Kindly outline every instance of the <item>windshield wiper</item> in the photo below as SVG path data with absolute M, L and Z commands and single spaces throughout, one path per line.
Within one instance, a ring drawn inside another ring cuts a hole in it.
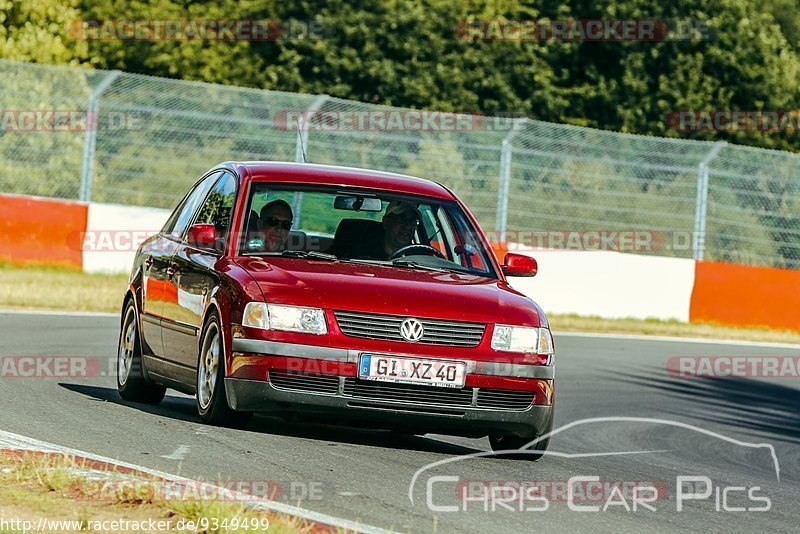
M 414 261 L 398 259 L 392 261 L 391 265 L 399 267 L 405 267 L 415 269 L 427 270 L 437 272 L 452 272 L 451 270 L 422 264 Z
M 335 255 L 314 251 L 290 250 L 286 250 L 281 252 L 281 256 L 288 257 L 315 259 L 331 261 L 340 261 Z

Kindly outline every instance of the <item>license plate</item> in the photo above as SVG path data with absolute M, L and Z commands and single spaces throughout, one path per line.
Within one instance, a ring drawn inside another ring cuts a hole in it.
M 369 354 L 361 354 L 359 365 L 359 379 L 401 383 L 423 384 L 440 387 L 455 388 L 463 388 L 465 381 L 466 362 L 398 357 Z

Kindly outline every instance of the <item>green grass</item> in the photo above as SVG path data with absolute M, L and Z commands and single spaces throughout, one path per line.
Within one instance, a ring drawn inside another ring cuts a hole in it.
M 74 270 L 36 266 L 21 267 L 0 262 L 0 309 L 85 311 L 119 313 L 128 280 L 128 275 L 91 275 Z M 572 331 L 607 333 L 636 334 L 791 343 L 800 344 L 800 332 L 780 331 L 767 328 L 739 328 L 709 324 L 687 324 L 674 321 L 627 319 L 611 319 L 553 314 L 548 316 L 554 333 Z
M 64 268 L 30 265 L 21 267 L 5 262 L 0 262 L 0 308 L 10 309 L 109 312 L 119 312 L 128 282 L 128 275 L 88 275 L 81 271 Z
M 229 528 L 210 528 L 196 531 L 208 534 L 231 532 L 276 532 L 280 534 L 308 533 L 314 530 L 316 525 L 297 517 L 258 510 L 235 502 L 226 502 L 214 499 L 181 501 L 162 498 L 132 498 L 123 492 L 116 496 L 105 491 L 98 499 L 97 488 L 103 481 L 85 479 L 79 474 L 80 470 L 88 468 L 104 470 L 96 465 L 87 465 L 84 460 L 58 455 L 41 455 L 32 453 L 19 456 L 0 456 L 0 517 L 14 517 L 34 521 L 41 517 L 56 520 L 80 520 L 86 526 L 91 521 L 123 518 L 133 520 L 156 519 L 171 519 L 174 525 L 181 519 L 198 521 L 204 518 L 211 520 L 217 519 L 220 526 L 227 519 Z M 149 482 L 154 486 L 165 483 L 157 479 L 147 480 L 130 478 L 130 481 Z M 111 476 L 121 476 L 113 466 L 108 466 Z M 269 529 L 263 529 L 261 519 L 269 519 Z M 234 517 L 236 525 L 247 525 L 240 528 L 233 528 Z

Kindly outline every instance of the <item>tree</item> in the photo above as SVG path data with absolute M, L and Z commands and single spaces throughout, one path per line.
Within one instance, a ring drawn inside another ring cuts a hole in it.
M 94 58 L 90 57 L 87 42 L 78 40 L 71 32 L 74 25 L 79 23 L 81 16 L 76 0 L 38 0 L 34 1 L 0 0 L 0 58 L 14 60 L 63 65 L 78 65 L 92 62 Z
M 147 3 L 136 0 L 83 0 L 82 13 L 86 19 L 270 19 L 280 21 L 285 29 L 298 28 L 312 20 L 324 29 L 321 37 L 295 31 L 274 41 L 166 41 L 144 42 L 92 41 L 89 47 L 105 67 L 156 75 L 278 90 L 329 95 L 371 103 L 450 111 L 502 112 L 544 120 L 635 133 L 725 140 L 762 147 L 796 150 L 800 143 L 797 132 L 759 133 L 684 133 L 667 129 L 666 114 L 680 109 L 792 109 L 800 99 L 800 63 L 797 46 L 800 10 L 792 0 L 677 0 L 666 4 L 652 0 L 540 0 L 533 2 L 491 0 L 459 2 L 440 0 L 394 0 L 376 3 L 368 8 L 348 0 L 257 1 L 209 3 L 168 0 Z M 659 42 L 517 42 L 465 40 L 457 29 L 465 20 L 538 19 L 544 18 L 693 20 L 709 25 L 712 39 L 667 40 Z

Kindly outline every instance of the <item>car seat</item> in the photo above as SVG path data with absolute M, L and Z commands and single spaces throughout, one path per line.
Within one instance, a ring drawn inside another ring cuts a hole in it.
M 382 222 L 359 219 L 343 219 L 339 224 L 335 233 L 331 252 L 337 256 L 345 258 L 378 259 L 384 259 L 383 247 L 384 231 Z

